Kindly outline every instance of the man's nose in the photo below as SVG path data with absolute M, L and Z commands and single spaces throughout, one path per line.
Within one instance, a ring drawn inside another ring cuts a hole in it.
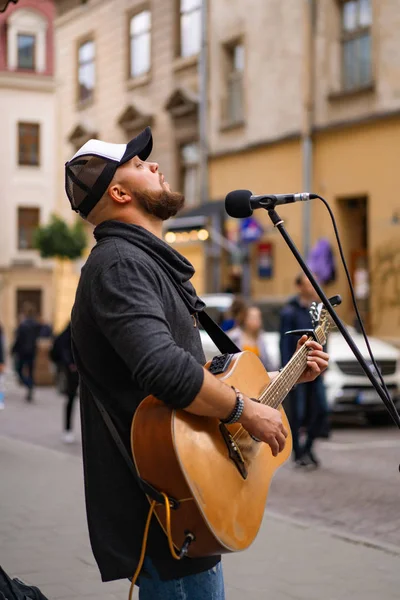
M 152 162 L 150 164 L 150 170 L 155 173 L 156 172 L 159 170 L 159 166 L 158 163 Z

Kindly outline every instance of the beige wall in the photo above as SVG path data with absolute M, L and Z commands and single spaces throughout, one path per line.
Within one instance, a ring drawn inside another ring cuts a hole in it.
M 56 189 L 55 116 L 54 82 L 52 78 L 39 76 L 25 76 L 3 71 L 0 75 L 0 128 L 2 139 L 0 146 L 0 208 L 1 212 L 0 235 L 0 320 L 5 330 L 8 343 L 17 324 L 16 307 L 17 289 L 38 289 L 42 291 L 42 316 L 47 322 L 52 322 L 52 303 L 53 299 L 52 280 L 52 261 L 41 259 L 36 250 L 18 250 L 18 207 L 34 207 L 40 209 L 40 224 L 46 224 L 55 207 Z M 40 127 L 40 166 L 18 166 L 18 122 L 38 123 Z
M 216 158 L 210 161 L 210 195 L 214 198 L 224 198 L 229 191 L 236 189 L 249 189 L 255 194 L 268 193 L 293 192 L 301 190 L 301 148 L 299 140 L 269 146 L 265 146 L 256 150 Z M 253 215 L 264 227 L 265 234 L 261 241 L 270 242 L 274 245 L 274 270 L 275 276 L 271 279 L 260 280 L 257 275 L 255 261 L 252 272 L 252 293 L 258 297 L 273 295 L 281 295 L 289 292 L 292 288 L 292 282 L 298 270 L 297 264 L 287 248 L 278 231 L 274 229 L 266 211 L 259 210 Z M 301 247 L 302 241 L 301 236 L 302 206 L 298 204 L 288 207 L 282 207 L 279 212 L 296 244 Z
M 396 166 L 399 117 L 375 119 L 400 110 L 399 72 L 400 38 L 397 33 L 399 13 L 397 0 L 383 2 L 373 1 L 373 84 L 370 89 L 351 94 L 340 93 L 340 30 L 338 3 L 330 0 L 319 0 L 313 47 L 315 52 L 314 103 L 305 104 L 307 53 L 305 18 L 307 3 L 296 0 L 255 0 L 234 3 L 223 0 L 211 0 L 209 4 L 209 179 L 211 200 L 222 199 L 232 189 L 247 188 L 256 193 L 298 192 L 304 189 L 301 135 L 307 109 L 314 109 L 313 191 L 321 193 L 331 204 L 343 232 L 345 251 L 350 249 L 351 225 L 342 215 L 338 198 L 368 196 L 368 252 L 371 266 L 377 260 L 383 270 L 387 255 L 378 254 L 386 243 L 392 251 L 397 241 L 397 227 L 391 224 L 398 186 Z M 137 82 L 128 81 L 128 19 L 135 9 L 144 6 L 141 0 L 90 0 L 85 6 L 69 0 L 57 2 L 63 13 L 57 20 L 57 47 L 59 115 L 59 210 L 71 215 L 63 188 L 63 164 L 75 151 L 67 139 L 77 124 L 97 133 L 100 138 L 115 142 L 126 141 L 127 135 L 116 122 L 122 111 L 131 104 L 144 114 L 151 114 L 155 145 L 154 156 L 174 188 L 178 184 L 177 143 L 196 134 L 196 120 L 179 129 L 165 109 L 165 103 L 174 89 L 184 85 L 197 92 L 197 59 L 184 60 L 175 58 L 176 32 L 176 3 L 172 0 L 152 0 L 152 66 L 150 75 Z M 222 44 L 241 38 L 245 46 L 245 123 L 229 131 L 221 129 L 221 101 L 224 83 Z M 264 240 L 274 245 L 274 277 L 270 280 L 258 280 L 253 248 L 252 291 L 255 296 L 282 296 L 292 292 L 297 265 L 277 231 L 271 230 L 268 217 L 260 211 L 255 214 L 265 228 Z M 76 105 L 76 59 L 78 43 L 89 35 L 96 41 L 96 91 L 94 103 L 84 110 Z M 371 322 L 374 331 L 381 335 L 400 334 L 395 296 L 397 280 L 390 274 L 389 283 L 377 287 L 385 290 L 383 298 L 374 290 Z M 301 248 L 303 207 L 296 204 L 279 210 L 295 243 Z M 322 235 L 333 241 L 331 226 L 321 204 L 312 202 L 312 244 Z M 196 286 L 202 291 L 201 275 L 207 268 L 203 252 L 196 246 L 178 247 L 198 268 Z M 341 293 L 344 298 L 343 315 L 349 320 L 351 311 L 343 274 L 339 274 L 338 280 L 327 289 L 327 293 Z M 68 312 L 73 296 L 74 284 L 62 288 L 64 312 Z M 376 318 L 383 309 L 384 317 Z
M 296 0 L 255 0 L 244 2 L 228 2 L 224 0 L 213 0 L 209 2 L 210 18 L 210 119 L 209 124 L 210 148 L 212 153 L 238 149 L 300 131 L 302 115 L 302 64 L 304 60 L 303 33 L 303 2 Z M 245 115 L 245 126 L 226 131 L 221 130 L 221 107 L 224 82 L 223 65 L 223 44 L 241 38 L 245 47 L 244 93 Z
M 314 176 L 312 189 L 328 201 L 336 218 L 348 266 L 351 268 L 350 251 L 357 247 L 361 223 L 348 217 L 341 209 L 341 202 L 345 199 L 367 197 L 368 241 L 368 256 L 371 280 L 371 292 L 369 321 L 373 334 L 388 338 L 400 338 L 400 221 L 394 224 L 393 216 L 400 213 L 397 191 L 399 184 L 397 148 L 400 137 L 400 118 L 393 118 L 373 123 L 319 133 L 314 140 Z M 230 189 L 247 188 L 256 193 L 268 192 L 275 193 L 301 190 L 301 142 L 289 142 L 218 158 L 210 162 L 210 187 L 213 198 L 223 198 Z M 252 292 L 255 297 L 288 295 L 293 292 L 293 280 L 300 268 L 277 231 L 271 229 L 271 224 L 265 212 L 260 210 L 253 214 L 266 230 L 261 242 L 272 242 L 274 251 L 274 277 L 269 280 L 259 280 L 256 268 L 256 244 L 252 250 Z M 316 199 L 311 205 L 311 244 L 315 243 L 321 236 L 331 240 L 337 262 L 337 280 L 325 288 L 327 295 L 342 294 L 343 305 L 337 312 L 349 322 L 354 317 L 346 278 L 340 261 L 330 217 L 322 203 Z M 302 206 L 298 204 L 279 208 L 278 213 L 284 219 L 286 228 L 300 250 L 302 246 Z
M 353 94 L 342 94 L 340 72 L 341 61 L 340 32 L 340 3 L 329 0 L 318 0 L 318 10 L 317 33 L 315 40 L 316 67 L 315 76 L 315 124 L 321 126 L 336 122 L 368 116 L 375 113 L 400 110 L 400 40 L 398 36 L 400 7 L 397 0 L 372 0 L 373 13 L 372 36 L 372 61 L 373 85 L 370 91 Z
M 371 325 L 374 333 L 387 337 L 400 337 L 400 302 L 398 292 L 398 278 L 400 274 L 400 224 L 392 224 L 392 216 L 400 207 L 397 192 L 400 183 L 398 165 L 398 145 L 400 137 L 400 118 L 386 120 L 345 130 L 325 133 L 317 136 L 315 147 L 314 180 L 314 189 L 327 199 L 338 219 L 339 231 L 343 236 L 346 251 L 346 240 L 351 240 L 352 232 L 357 230 L 357 224 L 349 222 L 341 222 L 338 199 L 364 196 L 368 196 L 368 251 L 372 281 Z M 315 202 L 313 206 L 313 238 L 323 235 L 329 237 L 333 242 L 333 233 L 329 218 L 321 203 Z M 351 314 L 350 301 L 343 271 L 340 267 L 338 282 L 330 287 L 331 293 L 341 293 L 345 301 L 346 316 Z

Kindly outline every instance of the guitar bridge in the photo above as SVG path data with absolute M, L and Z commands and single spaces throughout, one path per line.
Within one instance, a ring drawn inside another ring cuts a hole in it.
M 246 480 L 248 473 L 242 454 L 233 437 L 230 433 L 226 426 L 222 423 L 220 423 L 220 431 L 227 446 L 228 450 L 229 458 L 233 461 L 241 476 Z

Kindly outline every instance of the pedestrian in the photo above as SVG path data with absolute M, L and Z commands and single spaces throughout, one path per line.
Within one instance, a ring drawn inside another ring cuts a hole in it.
M 247 304 L 245 299 L 240 296 L 235 296 L 230 307 L 224 315 L 220 326 L 223 331 L 229 331 L 236 327 L 241 325 L 247 308 Z
M 65 444 L 69 444 L 75 442 L 75 436 L 73 430 L 73 412 L 78 390 L 79 382 L 79 377 L 72 353 L 71 336 L 71 325 L 69 322 L 65 329 L 54 339 L 52 348 L 50 351 L 50 357 L 55 363 L 57 367 L 57 376 L 61 383 L 60 390 L 62 394 L 66 396 L 63 415 L 63 433 L 62 438 Z
M 36 312 L 34 307 L 31 303 L 26 303 L 23 308 L 23 316 L 19 325 L 16 331 L 14 343 L 12 347 L 12 352 L 16 357 L 16 369 L 20 381 L 27 389 L 27 394 L 26 398 L 27 402 L 32 402 L 33 398 L 34 382 L 34 370 L 37 347 L 37 341 L 40 331 L 40 324 L 36 319 Z
M 322 376 L 313 381 L 297 385 L 288 395 L 284 402 L 291 429 L 293 444 L 293 460 L 297 466 L 306 466 L 310 465 L 317 467 L 321 464 L 314 451 L 314 441 L 322 435 L 326 436 L 327 408 L 326 392 Z M 292 335 L 286 335 L 286 331 L 312 328 L 312 324 L 309 309 L 313 301 L 318 301 L 318 297 L 307 276 L 301 272 L 295 279 L 297 294 L 289 300 L 281 312 L 280 325 L 280 349 L 282 366 L 286 365 L 295 351 L 298 338 Z M 301 442 L 300 433 L 305 426 L 306 434 L 304 443 Z
M 0 323 L 0 410 L 4 409 L 5 405 L 5 396 L 4 381 L 5 361 L 5 357 L 4 338 L 2 325 Z
M 260 308 L 254 305 L 250 305 L 245 310 L 244 315 L 240 322 L 239 326 L 229 331 L 229 335 L 236 345 L 243 351 L 250 351 L 254 353 L 259 357 L 265 368 L 270 372 L 273 368 L 272 360 L 269 355 L 265 339 L 263 327 L 262 316 Z
M 151 129 L 147 128 L 127 144 L 114 144 L 90 139 L 66 165 L 66 189 L 72 208 L 93 225 L 96 242 L 81 272 L 71 319 L 73 353 L 80 377 L 80 400 L 87 517 L 92 548 L 104 581 L 136 577 L 142 565 L 140 558 L 145 525 L 149 509 L 146 497 L 128 468 L 101 415 L 95 398 L 106 410 L 126 449 L 130 452 L 130 428 L 135 409 L 146 396 L 152 394 L 170 408 L 229 421 L 234 410 L 244 409 L 238 420 L 251 434 L 270 445 L 275 456 L 284 447 L 286 433 L 278 410 L 243 397 L 206 370 L 197 317 L 204 305 L 189 282 L 195 271 L 189 261 L 161 239 L 163 222 L 175 215 L 184 203 L 183 195 L 172 192 L 157 163 L 146 161 L 152 149 Z M 156 520 L 151 520 L 144 562 L 138 578 L 140 600 L 153 600 L 183 597 L 198 600 L 205 598 L 224 599 L 224 589 L 220 556 L 174 559 L 170 552 L 166 536 Z M 301 380 L 313 379 L 326 368 L 328 358 L 318 343 L 311 342 L 310 360 Z M 162 440 L 158 439 L 153 442 L 162 447 Z

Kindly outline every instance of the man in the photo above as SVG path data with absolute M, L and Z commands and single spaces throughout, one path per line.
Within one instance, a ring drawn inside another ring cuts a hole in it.
M 314 381 L 298 385 L 290 392 L 285 401 L 288 411 L 288 416 L 292 434 L 293 446 L 293 459 L 297 466 L 310 466 L 318 467 L 320 463 L 313 450 L 314 441 L 321 433 L 327 417 L 327 406 L 325 389 L 322 377 Z M 312 328 L 311 318 L 309 314 L 309 309 L 312 302 L 320 300 L 306 275 L 302 273 L 296 277 L 295 282 L 297 290 L 297 295 L 291 298 L 281 312 L 280 329 L 280 342 L 281 362 L 283 366 L 288 362 L 296 349 L 297 339 L 291 335 L 286 335 L 286 331 Z M 300 442 L 300 428 L 306 423 L 307 432 L 304 446 Z
M 34 370 L 37 347 L 37 341 L 40 331 L 40 324 L 36 319 L 36 314 L 34 306 L 30 303 L 26 303 L 23 308 L 24 317 L 18 327 L 16 332 L 15 339 L 12 349 L 12 353 L 16 355 L 16 369 L 20 381 L 27 389 L 26 401 L 31 403 L 33 399 L 34 379 Z
M 146 161 L 152 149 L 151 129 L 147 128 L 127 144 L 110 144 L 96 140 L 88 141 L 66 166 L 66 188 L 72 207 L 95 226 L 94 235 L 97 242 L 82 271 L 72 315 L 72 340 L 75 359 L 81 381 L 80 396 L 87 514 L 92 548 L 104 581 L 133 576 L 137 567 L 149 505 L 146 498 L 127 468 L 94 403 L 92 393 L 96 395 L 109 413 L 128 450 L 131 423 L 134 412 L 141 400 L 151 393 L 172 408 L 186 410 L 195 414 L 227 419 L 240 404 L 237 393 L 203 368 L 205 359 L 201 344 L 196 315 L 204 306 L 189 281 L 194 272 L 192 264 L 162 240 L 162 222 L 175 215 L 185 202 L 182 195 L 171 191 L 156 163 Z M 185 597 L 195 600 L 205 598 L 224 599 L 220 556 L 175 561 L 170 554 L 166 537 L 155 519 L 151 524 L 144 568 L 139 578 L 141 600 Z M 287 435 L 278 411 L 245 398 L 240 422 L 253 435 L 270 445 L 274 456 L 283 449 Z M 317 343 L 311 343 L 308 366 L 302 381 L 313 380 L 327 365 L 328 357 Z M 154 445 L 162 443 L 155 438 Z

